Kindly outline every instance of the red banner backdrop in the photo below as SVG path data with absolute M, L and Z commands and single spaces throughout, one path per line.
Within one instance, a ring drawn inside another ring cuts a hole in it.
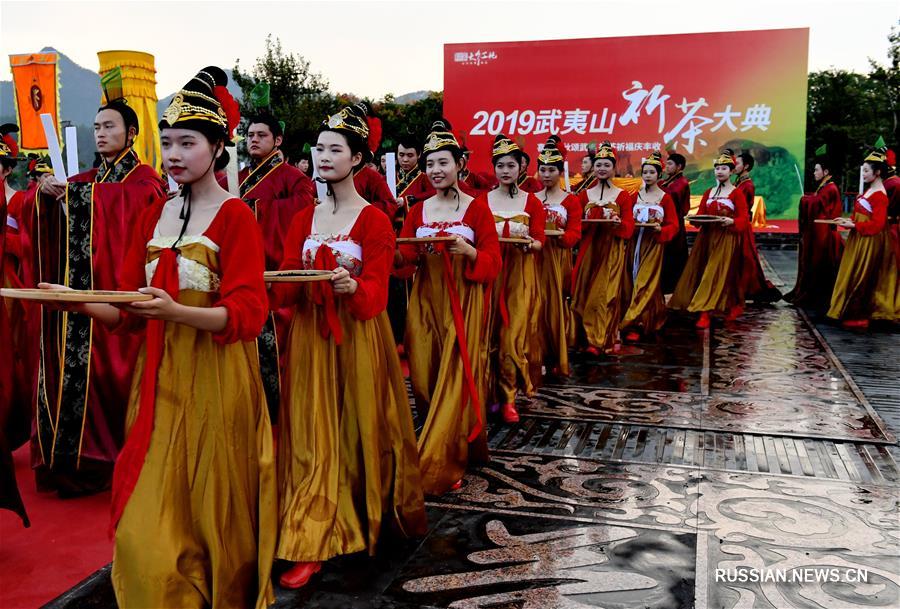
M 549 134 L 558 133 L 564 141 L 572 174 L 579 171 L 581 158 L 590 143 L 608 140 L 619 150 L 619 175 L 639 175 L 641 159 L 655 149 L 676 151 L 688 157 L 688 177 L 699 182 L 691 190 L 712 185 L 710 162 L 724 146 L 751 151 L 757 159 L 757 192 L 765 196 L 773 216 L 791 216 L 802 188 L 796 173 L 803 171 L 807 83 L 808 29 L 794 29 L 528 42 L 445 44 L 444 113 L 472 150 L 472 169 L 490 172 L 490 148 L 494 135 L 501 132 L 522 143 L 533 159 Z

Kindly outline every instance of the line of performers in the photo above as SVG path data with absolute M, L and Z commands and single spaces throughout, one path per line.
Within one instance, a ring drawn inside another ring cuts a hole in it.
M 572 193 L 563 188 L 563 143 L 552 136 L 539 152 L 537 177 L 525 189 L 525 150 L 505 136 L 497 136 L 492 151 L 495 187 L 486 191 L 465 171 L 466 153 L 446 121 L 437 121 L 424 143 L 401 147 L 408 170 L 401 172 L 402 225 L 397 236 L 393 197 L 365 193 L 384 190 L 377 173 L 364 166 L 375 147 L 365 105 L 347 106 L 323 122 L 316 145 L 317 171 L 328 193 L 315 205 L 313 183 L 280 156 L 281 126 L 270 116 L 251 117 L 247 145 L 254 163 L 241 173 L 240 199 L 230 195 L 217 181 L 238 117 L 222 70 L 211 66 L 200 71 L 174 98 L 160 123 L 164 167 L 181 189 L 174 195 L 129 146 L 140 126 L 124 99 L 107 100 L 95 119 L 101 166 L 61 183 L 34 163 L 35 185 L 25 193 L 5 192 L 3 211 L 8 214 L 4 282 L 10 287 L 141 290 L 153 299 L 119 306 L 94 303 L 28 307 L 9 299 L 0 306 L 2 357 L 4 455 L 30 437 L 39 488 L 73 496 L 112 487 L 113 587 L 120 607 L 264 607 L 273 601 L 273 560 L 288 561 L 279 582 L 301 588 L 332 556 L 375 551 L 381 536 L 417 537 L 426 532 L 424 498 L 457 489 L 468 466 L 488 459 L 485 424 L 491 404 L 508 424 L 517 421 L 516 396 L 533 394 L 545 364 L 555 375 L 569 374 L 568 350 L 574 345 L 602 357 L 622 339 L 637 340 L 661 330 L 669 308 L 694 313 L 702 329 L 715 317 L 737 318 L 748 294 L 769 292 L 749 230 L 752 180 L 730 181 L 736 169 L 748 174 L 753 158 L 724 152 L 714 161 L 716 185 L 704 193 L 699 211 L 715 220 L 704 224 L 688 257 L 684 223 L 690 200 L 683 156 L 652 154 L 641 163 L 642 188 L 633 194 L 615 185 L 616 151 L 605 142 L 590 161 L 593 171 Z M 886 164 L 877 151 L 865 159 L 867 191 L 858 199 L 831 306 L 836 317 L 874 315 L 882 304 L 885 257 Z M 392 282 L 403 289 L 404 345 L 421 433 L 416 434 L 388 304 Z M 264 270 L 334 270 L 331 281 L 265 284 Z M 2 479 L 7 505 L 23 512 L 13 480 Z M 15 158 L 14 141 L 6 137 L 5 156 Z

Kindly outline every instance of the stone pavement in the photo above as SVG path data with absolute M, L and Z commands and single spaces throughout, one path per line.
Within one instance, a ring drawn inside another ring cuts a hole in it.
M 449 607 L 461 609 L 689 608 L 805 608 L 900 607 L 900 478 L 895 433 L 900 427 L 900 343 L 897 332 L 857 334 L 810 320 L 806 313 L 783 304 L 749 308 L 740 321 L 699 333 L 688 318 L 673 318 L 657 340 L 638 344 L 616 356 L 597 359 L 576 356 L 573 377 L 547 380 L 533 398 L 520 400 L 521 421 L 513 427 L 495 423 L 489 430 L 493 461 L 468 473 L 462 489 L 429 502 L 430 532 L 423 541 L 384 543 L 379 557 L 350 556 L 330 561 L 306 590 L 278 592 L 277 608 L 378 608 Z M 115 607 L 106 568 L 47 607 Z M 765 251 L 768 274 L 778 283 L 792 285 L 796 253 Z

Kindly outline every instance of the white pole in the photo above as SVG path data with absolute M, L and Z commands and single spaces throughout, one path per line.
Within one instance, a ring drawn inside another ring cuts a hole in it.
M 564 169 L 565 187 L 566 191 L 570 191 L 570 182 L 569 165 L 568 161 L 564 161 Z
M 313 177 L 315 181 L 317 193 L 317 197 L 320 203 L 326 202 L 327 194 L 327 189 L 326 184 L 318 180 L 319 176 L 317 158 L 317 151 L 314 147 L 311 151 L 313 166 Z
M 52 168 L 56 179 L 62 182 L 66 181 L 67 177 L 63 163 L 60 145 L 53 118 L 50 114 L 41 114 L 40 116 L 47 143 Z
M 386 164 L 386 180 L 392 195 L 396 200 L 397 194 L 396 162 L 396 157 L 395 153 L 391 152 L 385 154 Z
M 74 126 L 69 126 L 65 128 L 65 146 L 66 150 L 68 175 L 76 175 L 79 171 L 79 158 L 76 127 Z
M 238 163 L 236 150 L 232 150 L 229 156 L 229 160 L 226 169 L 227 184 L 229 193 L 236 197 L 240 197 L 240 187 L 238 177 Z

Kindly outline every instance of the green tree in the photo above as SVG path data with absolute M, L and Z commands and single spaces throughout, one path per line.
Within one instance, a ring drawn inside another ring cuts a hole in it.
M 814 72 L 809 75 L 808 94 L 806 157 L 810 165 L 814 162 L 815 150 L 826 143 L 829 155 L 836 161 L 842 191 L 856 192 L 858 185 L 858 168 L 863 155 L 879 137 L 883 136 L 888 146 L 896 150 L 898 141 L 898 98 L 900 94 L 900 33 L 895 27 L 889 37 L 890 45 L 888 55 L 889 65 L 883 66 L 871 60 L 869 74 L 863 74 L 836 69 Z M 807 189 L 812 188 L 811 177 L 807 171 Z
M 242 115 L 247 116 L 255 111 L 250 105 L 250 92 L 257 83 L 264 81 L 270 85 L 270 112 L 285 124 L 285 140 L 282 148 L 287 158 L 294 159 L 299 155 L 305 143 L 314 143 L 317 131 L 322 121 L 336 106 L 335 98 L 329 91 L 328 81 L 320 74 L 312 70 L 309 61 L 301 56 L 284 51 L 280 40 L 269 35 L 266 39 L 266 50 L 249 72 L 243 72 L 237 61 L 233 72 L 235 82 L 241 87 L 243 94 Z

